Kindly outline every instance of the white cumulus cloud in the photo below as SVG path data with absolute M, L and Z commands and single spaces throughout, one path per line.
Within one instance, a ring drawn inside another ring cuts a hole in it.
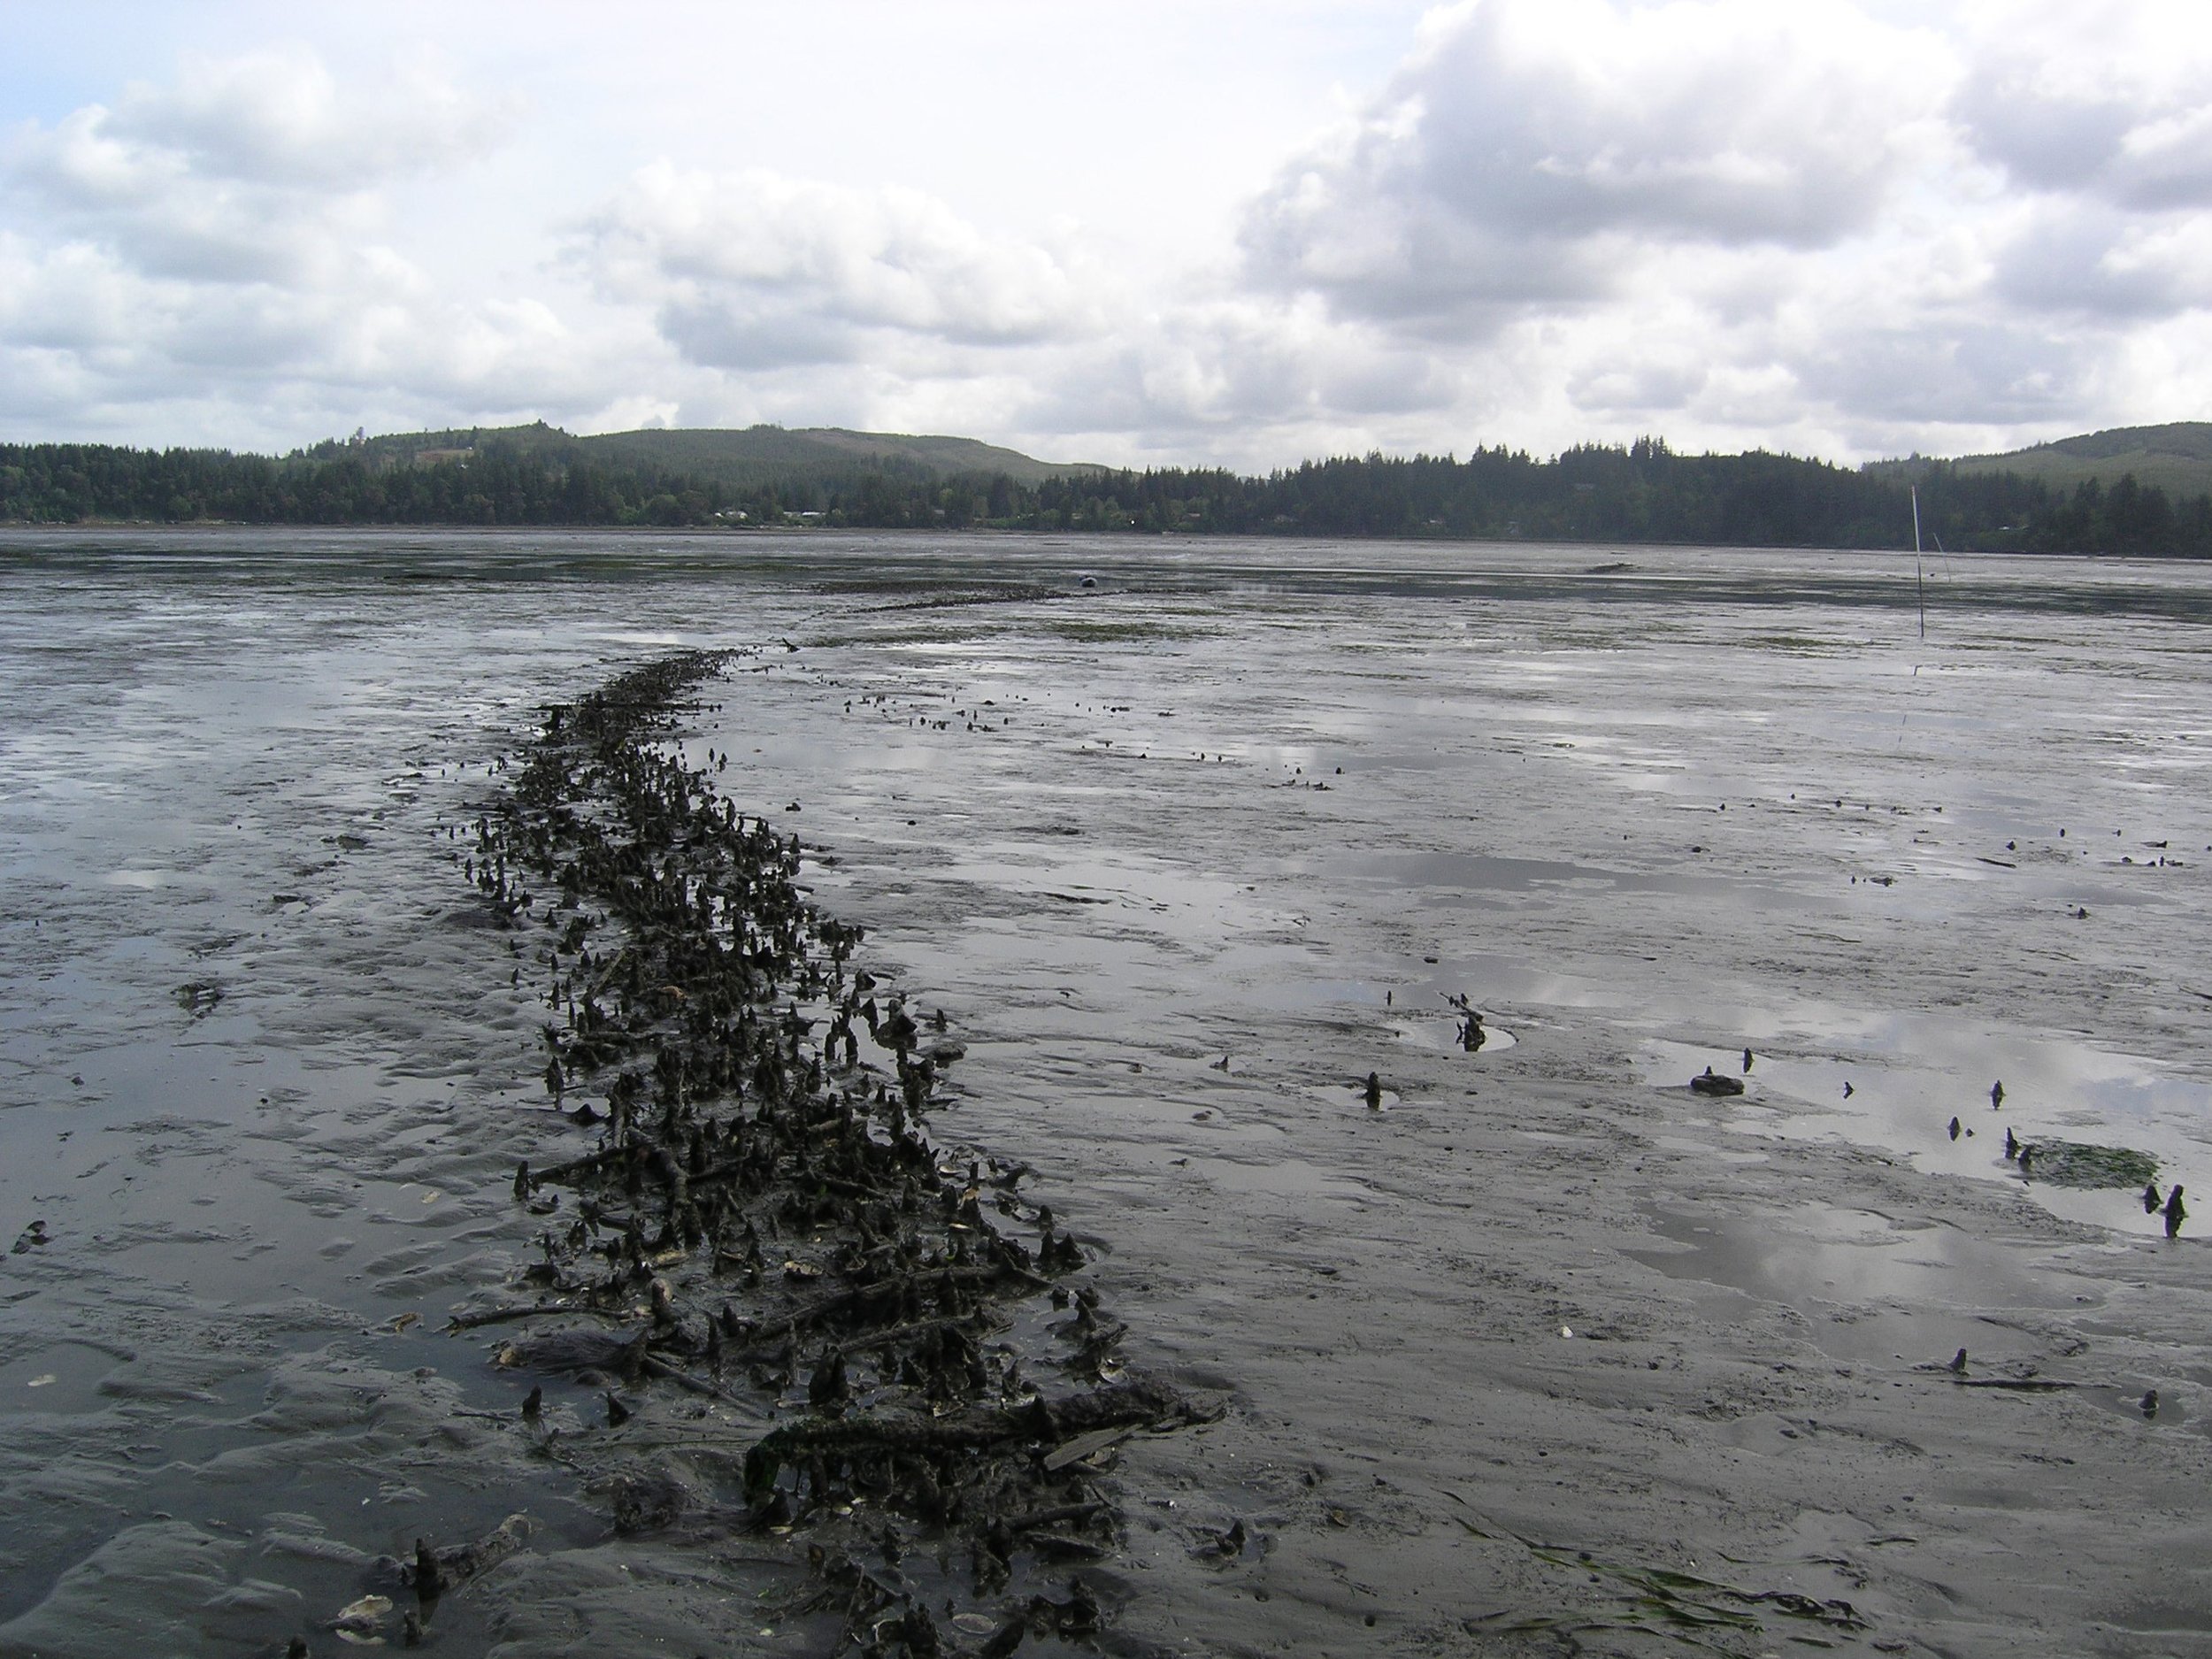
M 1110 288 L 1097 267 L 1029 238 L 987 234 L 926 193 L 902 188 L 862 188 L 782 176 L 761 168 L 726 173 L 680 168 L 663 160 L 641 170 L 583 225 L 579 253 L 611 296 L 653 307 L 665 336 L 692 362 L 730 370 L 772 369 L 808 363 L 846 363 L 929 342 L 956 349 L 1024 346 L 1094 334 L 1104 326 Z
M 67 388 L 77 426 L 142 426 L 131 411 L 231 409 L 227 426 L 265 442 L 303 419 L 341 424 L 358 409 L 521 408 L 604 365 L 541 303 L 523 297 L 462 301 L 394 245 L 393 185 L 453 174 L 490 151 L 509 125 L 510 104 L 467 96 L 419 60 L 342 83 L 313 54 L 294 50 L 224 59 L 187 55 L 173 85 L 133 85 L 115 101 L 18 127 L 0 149 L 0 188 L 12 211 L 0 251 L 0 418 L 50 419 Z
M 1353 124 L 1290 165 L 1253 207 L 1242 233 L 1252 280 L 1264 286 L 1315 291 L 1344 314 L 1437 321 L 1455 332 L 1535 307 L 1584 303 L 1612 296 L 1634 279 L 1643 250 L 1669 244 L 1828 246 L 1871 225 L 1905 182 L 1931 139 L 1927 117 L 1947 67 L 1901 34 L 1846 5 L 1810 0 L 1779 7 L 1759 0 L 1623 7 L 1592 0 L 1471 0 L 1431 17 L 1422 45 Z

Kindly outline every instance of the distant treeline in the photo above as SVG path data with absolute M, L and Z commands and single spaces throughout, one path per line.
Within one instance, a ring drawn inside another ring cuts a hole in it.
M 1033 484 L 999 475 L 933 476 L 872 464 L 738 488 L 648 466 L 611 465 L 488 443 L 462 457 L 383 463 L 341 442 L 276 458 L 217 451 L 65 445 L 0 446 L 0 520 L 37 523 L 222 521 L 250 524 L 762 526 L 799 522 L 850 527 L 943 527 L 1888 548 L 1911 545 L 1909 482 L 1917 482 L 1929 548 L 2212 557 L 2212 496 L 2177 502 L 2128 476 L 2108 488 L 2090 481 L 2069 492 L 2008 472 L 1968 472 L 1939 460 L 1863 471 L 1770 453 L 1688 456 L 1650 438 L 1628 446 L 1579 446 L 1547 461 L 1501 448 L 1458 457 L 1340 457 L 1253 478 L 1210 469 L 1082 470 Z

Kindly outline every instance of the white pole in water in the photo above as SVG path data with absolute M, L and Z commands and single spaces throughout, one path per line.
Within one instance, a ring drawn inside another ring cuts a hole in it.
M 1922 565 L 1921 531 L 1916 486 L 1911 486 L 1911 497 L 1915 531 L 1916 599 L 1918 606 L 1919 637 L 1925 641 L 1924 585 Z

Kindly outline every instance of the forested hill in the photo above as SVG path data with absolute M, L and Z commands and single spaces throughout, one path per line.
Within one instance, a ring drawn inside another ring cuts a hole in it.
M 913 479 L 1000 473 L 1025 483 L 1097 468 L 1042 461 L 1014 450 L 966 438 L 757 425 L 748 428 L 649 428 L 581 437 L 540 421 L 525 426 L 427 431 L 327 442 L 303 453 L 314 459 L 342 458 L 349 450 L 378 467 L 426 461 L 464 460 L 483 449 L 529 454 L 563 465 L 581 461 L 599 466 L 654 471 L 739 488 L 789 488 L 816 480 L 833 480 L 864 469 Z
M 841 465 L 818 457 L 750 482 L 693 470 L 673 445 L 655 457 L 590 445 L 550 427 L 335 442 L 278 458 L 214 451 L 68 445 L 0 446 L 0 520 L 375 524 L 919 527 L 1500 539 L 1895 549 L 1911 546 L 1910 484 L 1917 482 L 1929 548 L 2212 557 L 2212 495 L 2178 500 L 2130 476 L 2062 488 L 2041 479 L 1925 460 L 1857 470 L 1775 454 L 1678 456 L 1660 441 L 1575 448 L 1548 460 L 1500 448 L 1455 457 L 1340 457 L 1255 478 L 1217 470 L 1049 469 L 1022 478 L 993 465 L 933 471 L 908 454 L 860 453 Z
M 2117 428 L 2066 438 L 2011 452 L 1960 457 L 1960 470 L 1989 472 L 2013 472 L 2065 490 L 2093 479 L 2108 489 L 2130 474 L 2142 486 L 2156 485 L 2177 501 L 2212 490 L 2212 422 L 2180 422 L 2155 426 Z

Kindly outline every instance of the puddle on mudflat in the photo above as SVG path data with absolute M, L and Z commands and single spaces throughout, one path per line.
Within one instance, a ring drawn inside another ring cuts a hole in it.
M 1371 1096 L 1364 1083 L 1354 1082 L 1325 1090 L 1317 1098 L 1320 1104 L 1333 1113 L 1350 1109 L 1363 1114 L 1379 1116 L 1394 1111 L 1403 1103 L 1401 1092 L 1386 1082 Z
M 2107 1386 L 2086 1386 L 2073 1391 L 2077 1396 L 2128 1420 L 2162 1429 L 2187 1428 L 2199 1434 L 2212 1434 L 2212 1425 L 2205 1424 L 2170 1387 L 2162 1391 Z
M 37 1348 L 0 1364 L 0 1411 L 79 1411 L 95 1409 L 99 1402 L 99 1383 L 129 1356 L 127 1350 L 114 1352 L 80 1343 L 65 1342 Z
M 1379 882 L 1427 890 L 1425 902 L 1437 907 L 1502 907 L 1509 899 L 1543 896 L 1601 905 L 1620 894 L 1658 894 L 1678 898 L 1780 910 L 1807 909 L 1810 901 L 1780 887 L 1742 882 L 1721 875 L 1661 874 L 1540 860 L 1455 853 L 1434 852 L 1383 856 L 1347 862 L 1329 872 L 1338 880 Z
M 1295 1201 L 1327 1201 L 1356 1204 L 1371 1202 L 1376 1194 L 1363 1183 L 1324 1171 L 1302 1160 L 1290 1159 L 1271 1162 L 1248 1162 L 1213 1157 L 1194 1157 L 1188 1166 L 1191 1172 L 1228 1192 Z
M 1681 1135 L 1661 1133 L 1650 1137 L 1653 1146 L 1664 1149 L 1689 1153 L 1700 1158 L 1727 1164 L 1756 1164 L 1771 1162 L 1770 1153 L 1740 1146 L 1717 1146 L 1710 1142 Z
M 1652 1087 L 1681 1087 L 1708 1066 L 1745 1083 L 1745 1094 L 1707 1104 L 1725 1124 L 1747 1133 L 1801 1139 L 1837 1139 L 1903 1154 L 1927 1171 L 2020 1184 L 2043 1206 L 2065 1217 L 2146 1237 L 2162 1233 L 2162 1220 L 2144 1211 L 2138 1189 L 2073 1189 L 2024 1179 L 2003 1149 L 2008 1129 L 2021 1140 L 2061 1139 L 2135 1148 L 2158 1158 L 2163 1183 L 2185 1174 L 2203 1151 L 2195 1130 L 2212 1122 L 2212 1087 L 2140 1060 L 2088 1045 L 1926 1017 L 1893 1017 L 1877 1026 L 1834 1017 L 1824 1029 L 1796 1010 L 1787 1030 L 1762 1032 L 1750 1071 L 1741 1070 L 1740 1052 L 1647 1037 L 1634 1051 L 1638 1077 Z M 2003 1086 L 2001 1109 L 1991 1105 L 1991 1087 Z
M 1510 1032 L 1493 1025 L 1483 1025 L 1480 1042 L 1471 1049 L 1466 1044 L 1463 1022 L 1456 1017 L 1389 1020 L 1386 1026 L 1398 1038 L 1414 1046 L 1434 1050 L 1463 1052 L 1472 1057 L 1501 1053 L 1516 1047 L 1517 1040 Z
M 1647 1211 L 1656 1234 L 1680 1248 L 1672 1250 L 1633 1249 L 1626 1252 L 1677 1281 L 1706 1288 L 1697 1298 L 1702 1315 L 1726 1321 L 1749 1299 L 1786 1306 L 1801 1316 L 1807 1339 L 1839 1359 L 1932 1363 L 1947 1360 L 1960 1347 L 1993 1360 L 2039 1355 L 2043 1345 L 2006 1322 L 2024 1310 L 2078 1310 L 2094 1293 L 2088 1282 L 2042 1266 L 2032 1270 L 2020 1251 L 1975 1239 L 1944 1225 L 1904 1226 L 1871 1211 L 1815 1203 L 1788 1211 L 1729 1218 L 1655 1206 Z

